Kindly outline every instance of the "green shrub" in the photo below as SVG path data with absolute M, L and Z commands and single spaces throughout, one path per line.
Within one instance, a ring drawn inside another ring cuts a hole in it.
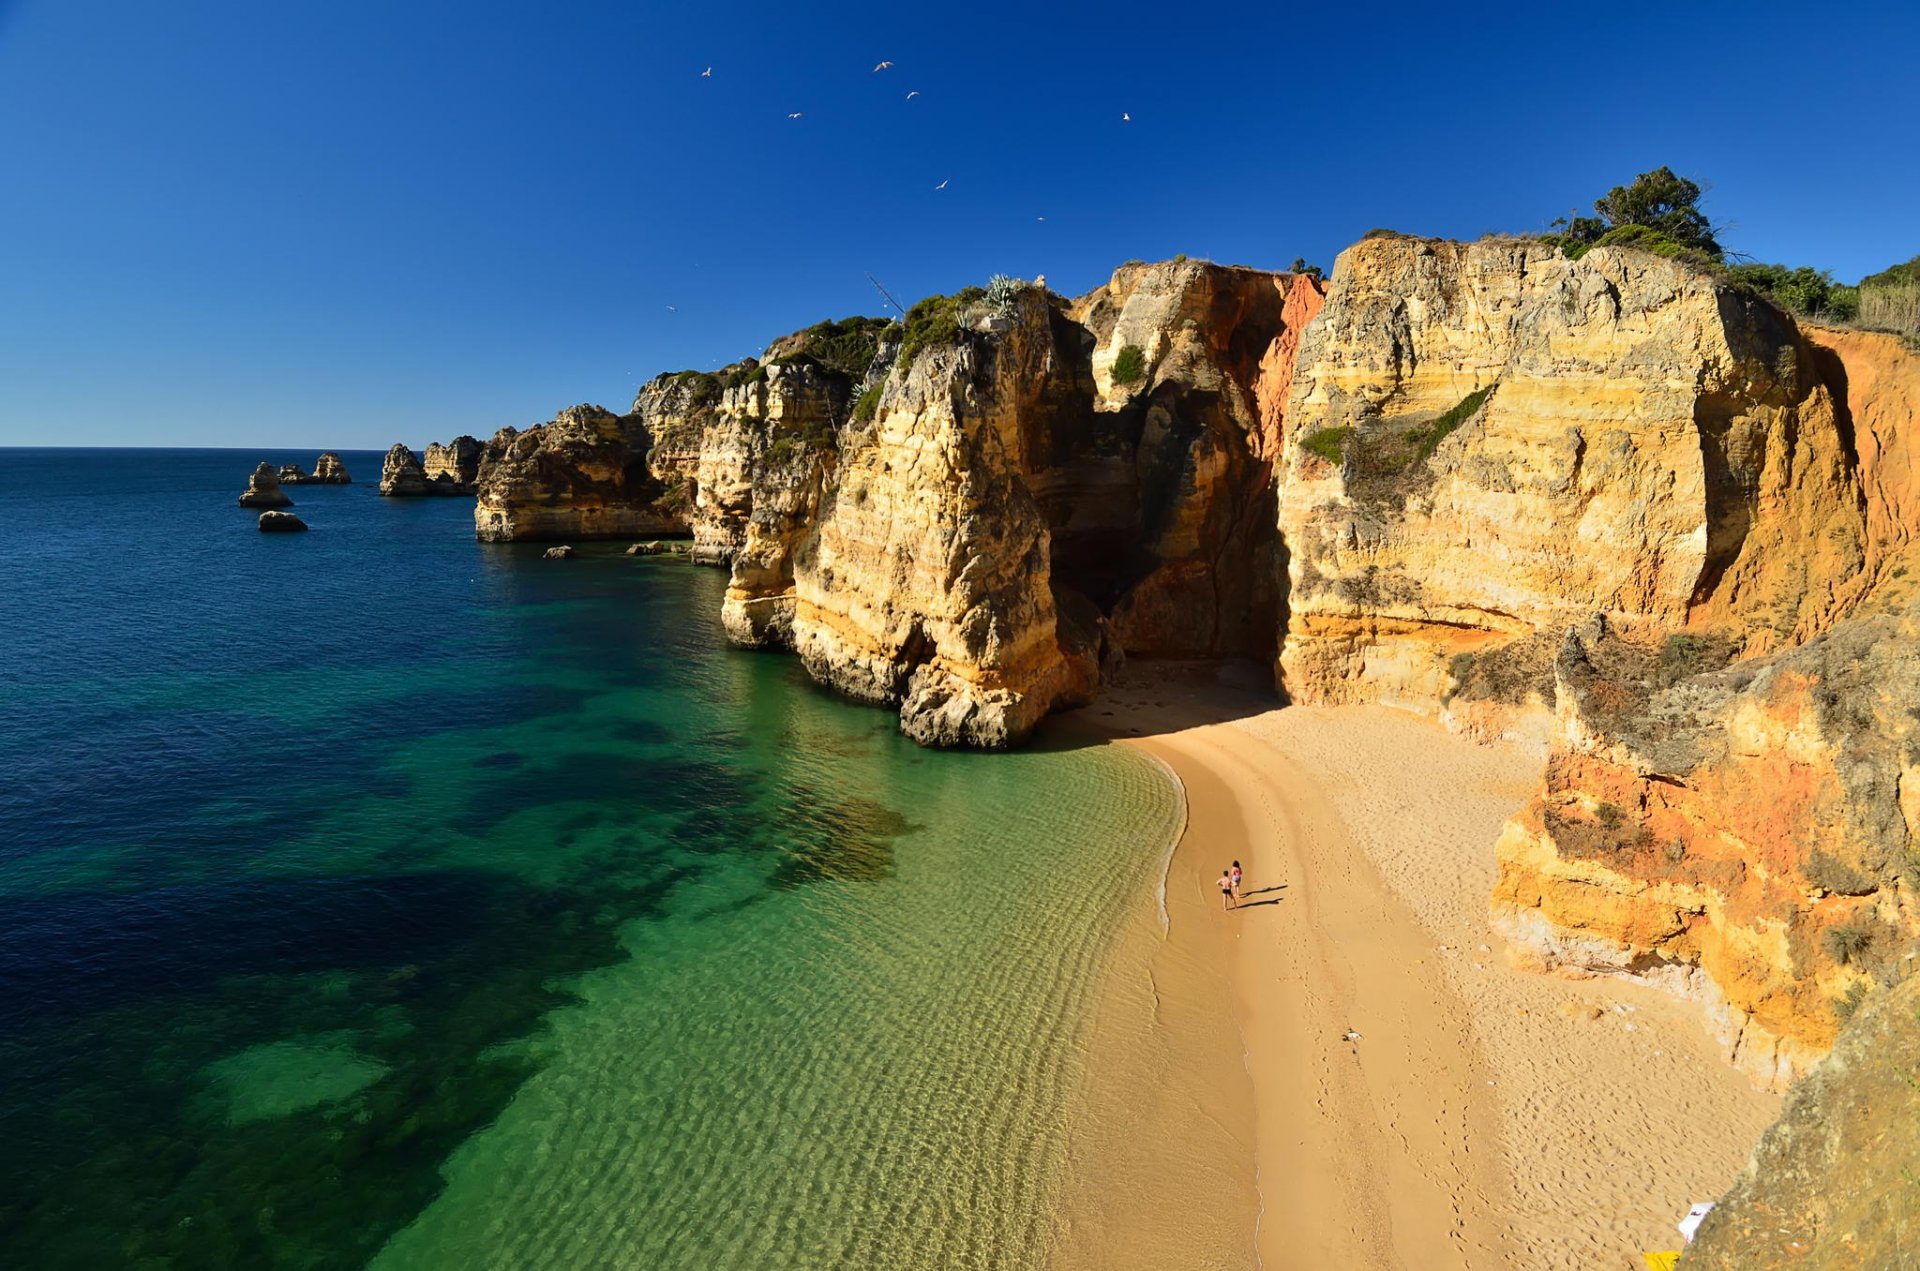
M 1844 321 L 1852 320 L 1858 313 L 1858 290 L 1834 284 L 1831 273 L 1805 266 L 1794 268 L 1776 264 L 1751 263 L 1733 266 L 1727 273 L 1733 282 L 1770 300 L 1781 308 L 1798 316 Z
M 1662 255 L 1717 262 L 1724 254 L 1712 227 L 1697 205 L 1703 193 L 1698 183 L 1676 175 L 1664 166 L 1641 174 L 1629 185 L 1617 186 L 1594 202 L 1595 217 L 1558 218 L 1552 223 L 1559 232 L 1542 237 L 1559 246 L 1570 258 L 1577 258 L 1593 245 L 1630 245 Z
M 862 393 L 856 402 L 852 414 L 853 422 L 866 424 L 875 417 L 882 391 L 882 385 L 875 384 Z
M 1662 688 L 1669 687 L 1693 676 L 1721 669 L 1731 662 L 1737 651 L 1733 643 L 1725 637 L 1684 632 L 1677 632 L 1668 637 L 1661 649 L 1656 662 L 1655 683 Z
M 1384 228 L 1375 228 L 1367 231 L 1362 237 L 1362 241 L 1384 238 L 1396 238 L 1404 236 L 1398 231 Z
M 935 295 L 924 298 L 909 309 L 904 322 L 904 331 L 899 359 L 902 367 L 910 365 L 922 350 L 931 346 L 952 343 L 960 337 L 959 316 L 964 309 L 984 299 L 987 293 L 982 288 L 968 287 L 952 295 Z
M 854 380 L 863 378 L 875 357 L 880 344 L 893 324 L 891 318 L 854 316 L 836 321 L 830 320 L 819 322 L 797 333 L 804 338 L 797 353 L 773 360 L 778 364 L 792 364 L 803 357 L 822 368 Z
M 1143 351 L 1139 346 L 1130 344 L 1119 349 L 1111 368 L 1111 378 L 1114 383 L 1124 385 L 1135 383 L 1144 376 L 1146 368 L 1145 356 Z
M 1330 463 L 1338 465 L 1343 461 L 1345 443 L 1354 431 L 1350 426 L 1319 429 L 1303 438 L 1301 444 L 1304 449 Z
M 1831 927 L 1823 934 L 1822 941 L 1825 950 L 1834 961 L 1843 965 L 1854 963 L 1872 943 L 1874 934 L 1872 928 L 1862 922 Z
M 1611 802 L 1602 802 L 1597 806 L 1596 816 L 1600 824 L 1610 830 L 1618 829 L 1625 819 L 1626 813 L 1619 805 Z

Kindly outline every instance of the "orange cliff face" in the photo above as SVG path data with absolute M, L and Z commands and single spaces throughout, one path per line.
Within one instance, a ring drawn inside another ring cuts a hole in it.
M 1830 1047 L 1839 1018 L 1871 987 L 1898 975 L 1920 929 L 1912 897 L 1920 797 L 1909 709 L 1920 698 L 1907 579 L 1920 529 L 1919 359 L 1892 337 L 1800 328 L 1772 307 L 1684 264 L 1607 248 L 1574 261 L 1529 240 L 1448 243 L 1392 236 L 1367 240 L 1342 254 L 1323 309 L 1298 350 L 1281 449 L 1278 514 L 1291 582 L 1278 676 L 1294 701 L 1388 703 L 1432 715 L 1468 732 L 1525 737 L 1549 757 L 1543 792 L 1503 833 L 1494 914 L 1518 958 L 1558 970 L 1637 975 L 1702 1000 L 1736 1062 L 1767 1083 L 1785 1083 Z
M 1894 337 L 1808 328 L 1804 335 L 1823 390 L 1801 422 L 1806 451 L 1837 457 L 1796 474 L 1826 488 L 1797 492 L 1792 472 L 1773 475 L 1753 531 L 1766 546 L 1741 555 L 1690 617 L 1694 627 L 1654 651 L 1587 628 L 1568 637 L 1556 664 L 1560 725 L 1541 794 L 1504 830 L 1492 913 L 1519 958 L 1550 969 L 1640 975 L 1700 1001 L 1734 1062 L 1770 1088 L 1784 1088 L 1824 1055 L 1858 1003 L 1908 974 L 1920 934 L 1920 570 L 1920 430 L 1920 359 Z M 1792 629 L 1778 621 L 1747 631 L 1749 646 L 1798 642 L 1708 674 L 1684 674 L 1715 628 L 1737 632 L 1741 612 L 1777 617 L 1780 595 L 1803 596 Z M 1744 606 L 1742 591 L 1775 598 L 1769 607 Z

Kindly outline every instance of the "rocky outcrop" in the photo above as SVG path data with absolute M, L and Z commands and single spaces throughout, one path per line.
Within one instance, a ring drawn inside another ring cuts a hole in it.
M 1550 756 L 1543 792 L 1502 836 L 1495 918 L 1518 958 L 1565 971 L 1635 974 L 1701 1000 L 1735 1061 L 1768 1085 L 1786 1084 L 1831 1045 L 1839 1012 L 1920 935 L 1911 893 L 1913 821 L 1898 804 L 1916 691 L 1905 583 L 1920 515 L 1915 482 L 1920 363 L 1890 338 L 1802 329 L 1770 306 L 1687 264 L 1622 249 L 1596 249 L 1575 262 L 1530 240 L 1446 243 L 1386 235 L 1343 253 L 1321 314 L 1302 339 L 1288 403 L 1278 508 L 1291 585 L 1278 675 L 1295 701 L 1382 702 L 1436 715 L 1469 732 L 1528 736 Z
M 277 473 L 280 484 L 351 484 L 351 480 L 339 455 L 334 452 L 323 452 L 317 459 L 314 471 L 310 474 L 298 464 L 281 465 Z
M 569 545 L 561 545 L 548 548 L 543 552 L 543 559 L 558 560 L 571 559 L 575 554 L 574 549 Z
M 1920 1188 L 1920 976 L 1868 997 L 1828 1058 L 1795 1089 L 1776 1124 L 1765 1133 L 1740 1179 L 1705 1218 L 1679 1265 L 1687 1271 L 1849 1271 L 1912 1266 L 1920 1249 L 1920 1207 L 1914 1199 Z
M 1055 430 L 1031 478 L 1054 536 L 1060 579 L 1109 611 L 1115 640 L 1131 655 L 1273 657 L 1280 604 L 1280 573 L 1272 475 L 1286 399 L 1286 376 L 1276 370 L 1318 311 L 1323 293 L 1316 279 L 1189 261 L 1121 267 L 1107 286 L 1074 303 L 1068 312 L 1093 337 L 1087 360 L 1094 392 L 1091 417 Z
M 460 494 L 472 494 L 477 481 L 483 450 L 481 443 L 471 435 L 461 435 L 446 443 L 430 443 L 421 462 L 426 479 L 431 483 L 455 486 Z
M 1289 547 L 1290 619 L 1279 671 L 1286 692 L 1299 702 L 1381 701 L 1497 730 L 1530 702 L 1537 740 L 1550 699 L 1551 650 L 1562 630 L 1599 611 L 1621 629 L 1720 633 L 1749 655 L 1801 642 L 1853 611 L 1888 565 L 1886 539 L 1867 522 L 1872 466 L 1857 455 L 1828 354 L 1775 309 L 1686 264 L 1625 249 L 1598 249 L 1573 262 L 1538 242 L 1505 239 L 1463 244 L 1383 236 L 1342 254 L 1324 312 L 1302 345 L 1289 405 L 1295 425 L 1280 484 L 1281 532 Z
M 1271 475 L 1288 386 L 1274 349 L 1292 349 L 1323 295 L 1313 279 L 1181 261 L 1123 267 L 1104 289 L 1070 304 L 1038 287 L 1011 283 L 922 302 L 902 327 L 867 318 L 817 324 L 716 375 L 685 371 L 644 385 L 629 415 L 595 414 L 493 439 L 475 514 L 482 538 L 584 538 L 690 533 L 694 559 L 731 570 L 721 618 L 729 639 L 745 646 L 794 648 L 816 677 L 858 698 L 899 707 L 906 731 L 929 744 L 1009 746 L 1051 709 L 1087 699 L 1105 662 L 1127 650 L 1139 654 L 1273 654 L 1281 593 Z
M 404 497 L 437 496 L 472 496 L 476 491 L 475 479 L 479 459 L 463 443 L 474 443 L 471 437 L 462 437 L 444 446 L 437 443 L 429 445 L 427 462 L 402 443 L 392 446 L 385 456 L 378 492 L 383 496 Z
M 648 465 L 653 440 L 642 412 L 619 417 L 599 406 L 581 404 L 560 412 L 553 421 L 524 430 L 502 429 L 486 446 L 475 511 L 477 534 L 484 541 L 616 538 L 684 533 L 690 493 L 684 485 L 664 483 Z
M 280 483 L 273 465 L 262 461 L 250 476 L 247 489 L 238 498 L 239 506 L 253 508 L 281 508 L 293 505 L 293 501 L 280 487 Z
M 264 532 L 305 532 L 310 528 L 297 514 L 281 511 L 265 511 L 260 514 L 257 525 L 258 530 Z
M 1796 649 L 1690 675 L 1700 638 L 1676 635 L 1657 650 L 1620 639 L 1596 619 L 1568 636 L 1556 666 L 1561 727 L 1541 794 L 1507 826 L 1499 842 L 1494 921 L 1519 957 L 1542 967 L 1635 975 L 1700 1001 L 1733 1061 L 1768 1086 L 1781 1089 L 1827 1051 L 1850 1004 L 1899 973 L 1920 935 L 1920 729 L 1912 708 L 1920 699 L 1920 603 L 1884 597 L 1891 610 L 1856 617 Z

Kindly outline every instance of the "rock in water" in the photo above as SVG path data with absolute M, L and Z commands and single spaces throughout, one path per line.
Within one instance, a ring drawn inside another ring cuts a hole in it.
M 561 545 L 546 549 L 542 558 L 551 560 L 572 558 L 575 550 L 569 545 Z
M 278 508 L 292 506 L 293 500 L 281 490 L 278 475 L 272 465 L 262 462 L 251 475 L 247 490 L 238 498 L 239 506 L 254 508 Z
M 429 444 L 424 461 L 402 443 L 387 451 L 378 492 L 386 496 L 462 496 L 474 494 L 482 455 L 480 443 L 470 436 L 461 436 L 446 444 Z
M 263 532 L 303 532 L 309 529 L 308 525 L 296 514 L 280 511 L 267 511 L 260 514 L 257 528 Z
M 328 451 L 318 457 L 314 471 L 310 474 L 297 464 L 283 465 L 279 470 L 278 477 L 281 484 L 351 484 L 351 479 L 337 453 Z

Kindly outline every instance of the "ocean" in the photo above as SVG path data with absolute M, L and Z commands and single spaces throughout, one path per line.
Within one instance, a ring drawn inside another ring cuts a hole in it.
M 891 713 L 845 703 L 812 685 L 792 657 L 727 649 L 717 624 L 725 573 L 588 543 L 572 561 L 543 561 L 543 545 L 475 543 L 469 499 L 379 499 L 377 452 L 343 452 L 355 486 L 288 488 L 310 534 L 262 535 L 235 501 L 257 461 L 313 463 L 312 451 L 0 449 L 0 1248 L 9 1267 L 1033 1267 L 1050 1254 L 1087 1063 L 1090 1023 L 1121 918 L 1149 891 L 1180 817 L 1178 790 L 1138 753 L 1055 730 L 1010 756 L 928 752 L 899 737 Z

